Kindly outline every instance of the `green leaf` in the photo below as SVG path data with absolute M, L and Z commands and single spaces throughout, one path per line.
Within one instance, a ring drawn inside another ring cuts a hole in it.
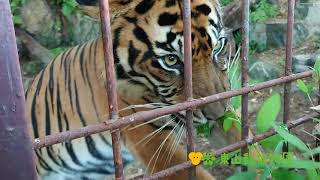
M 298 173 L 283 169 L 277 169 L 279 170 L 274 170 L 272 173 L 272 179 L 275 180 L 303 180 L 305 179 L 303 175 L 298 174 Z
M 317 58 L 313 68 L 315 72 L 319 77 L 320 73 L 320 57 L 318 58 Z
M 305 153 L 302 155 L 312 155 L 320 153 L 320 147 L 319 147 L 309 150 Z
M 213 125 L 211 125 L 208 123 L 204 124 L 202 124 L 196 127 L 197 133 L 197 135 L 201 135 L 207 138 L 211 135 L 211 132 Z
M 310 160 L 299 160 L 295 159 L 291 161 L 288 160 L 277 163 L 276 161 L 275 166 L 285 168 L 294 168 L 307 169 L 318 168 L 320 167 L 320 163 L 318 162 L 317 162 Z
M 264 170 L 260 177 L 261 180 L 266 180 L 269 175 L 271 174 L 272 170 L 272 166 L 266 166 L 264 169 Z
M 281 154 L 283 146 L 285 142 L 284 140 L 281 140 L 276 147 L 274 151 L 274 153 Z
M 253 172 L 240 172 L 242 173 L 238 173 L 228 178 L 227 180 L 255 180 L 255 173 Z
M 300 78 L 298 81 L 297 79 L 297 85 L 299 89 L 303 92 L 307 94 L 309 93 L 309 89 L 305 83 L 304 84 L 304 80 L 303 82 Z
M 279 135 L 278 134 L 273 136 L 272 136 L 261 141 L 260 143 L 262 146 L 264 148 L 272 150 L 276 149 L 276 148 L 279 143 L 283 138 Z
M 233 118 L 229 117 L 225 119 L 223 123 L 223 128 L 225 132 L 229 131 L 232 126 Z
M 274 128 L 277 133 L 288 142 L 296 147 L 303 152 L 308 152 L 309 150 L 308 148 L 303 141 L 298 138 L 298 137 L 291 134 L 285 129 L 282 127 L 277 125 L 273 125 Z
M 312 82 L 311 82 L 307 84 L 306 85 L 308 89 L 308 93 L 310 93 L 314 90 L 315 84 Z
M 320 176 L 317 172 L 315 168 L 309 168 L 311 169 L 306 169 L 308 177 L 308 180 L 319 180 L 320 178 Z
M 237 120 L 235 123 L 235 127 L 240 131 L 241 131 L 241 121 L 242 120 L 238 119 Z
M 13 16 L 13 20 L 14 24 L 22 24 L 23 22 L 23 20 L 21 16 Z
M 265 101 L 262 105 L 258 113 L 257 118 L 257 131 L 261 133 L 262 132 L 266 132 L 271 127 L 273 123 L 276 119 L 279 113 L 281 108 L 281 104 L 280 95 L 279 93 L 275 93 Z
M 62 8 L 62 12 L 64 16 L 69 16 L 72 12 L 73 11 L 72 7 L 71 7 L 68 5 L 64 4 Z
M 241 96 L 235 96 L 237 97 L 232 97 L 231 100 L 231 104 L 234 109 L 236 109 L 240 108 L 241 104 Z

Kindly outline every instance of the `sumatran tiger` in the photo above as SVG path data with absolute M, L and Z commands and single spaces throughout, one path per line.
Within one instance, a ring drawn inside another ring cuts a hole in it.
M 113 50 L 116 69 L 118 101 L 121 116 L 125 116 L 138 111 L 160 108 L 184 101 L 183 84 L 183 76 L 184 72 L 182 2 L 178 0 L 109 0 L 112 17 Z M 73 129 L 81 128 L 88 125 L 102 122 L 108 118 L 108 105 L 105 86 L 106 82 L 106 77 L 102 38 L 98 38 L 70 49 L 57 56 L 51 63 L 36 76 L 26 94 L 27 114 L 32 124 L 31 134 L 36 138 Z M 191 0 L 192 12 L 192 68 L 193 98 L 200 98 L 228 90 L 228 83 L 223 60 L 218 57 L 226 42 L 226 36 L 221 16 L 218 0 Z M 114 166 L 110 132 L 105 132 L 35 150 L 39 179 L 48 180 L 78 180 L 83 179 L 98 180 L 114 173 Z M 125 165 L 137 158 L 146 168 L 147 173 L 154 173 L 187 160 L 185 149 L 178 143 L 185 131 L 185 111 L 156 119 L 142 124 L 134 124 L 121 129 L 122 145 L 122 157 Z M 208 104 L 194 109 L 194 126 L 215 120 L 223 115 L 227 105 L 225 101 Z M 197 169 L 197 179 L 202 180 L 215 179 L 199 165 Z M 187 170 L 178 173 L 167 179 L 187 179 Z M 97 1 L 83 0 L 77 0 L 80 5 L 97 5 Z

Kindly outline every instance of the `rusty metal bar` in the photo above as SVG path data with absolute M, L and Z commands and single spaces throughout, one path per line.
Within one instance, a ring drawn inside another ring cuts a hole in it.
M 316 134 L 315 146 L 318 147 L 320 146 L 320 134 Z M 318 105 L 320 105 L 320 83 L 318 86 L 318 94 L 317 92 L 318 100 Z M 319 153 L 315 155 L 315 161 L 320 162 L 320 155 Z M 320 124 L 320 123 L 317 123 L 315 124 L 319 126 Z
M 312 71 L 302 72 L 304 73 L 295 74 L 268 81 L 252 86 L 245 87 L 238 90 L 229 91 L 205 97 L 198 99 L 193 99 L 192 101 L 180 103 L 173 105 L 169 107 L 165 107 L 158 109 L 147 111 L 143 111 L 132 114 L 128 116 L 115 119 L 107 120 L 102 123 L 91 125 L 78 129 L 68 131 L 57 134 L 47 136 L 43 138 L 39 138 L 35 139 L 33 144 L 36 149 L 59 143 L 82 137 L 87 136 L 91 134 L 98 133 L 114 129 L 121 128 L 130 124 L 148 121 L 158 117 L 171 114 L 188 109 L 189 108 L 201 106 L 206 104 L 215 102 L 230 98 L 236 96 L 260 90 L 283 84 L 290 81 L 296 81 L 294 80 L 310 77 L 312 76 Z
M 100 0 L 100 5 L 101 27 L 102 35 L 103 39 L 103 43 L 106 73 L 106 77 L 107 81 L 106 86 L 108 100 L 109 112 L 109 119 L 118 119 L 118 109 L 116 85 L 116 77 L 115 73 L 114 60 L 111 29 L 109 9 L 109 4 L 108 0 Z M 112 138 L 112 143 L 114 160 L 115 168 L 115 180 L 123 180 L 123 166 L 121 152 L 120 132 L 119 129 L 115 129 L 111 132 Z
M 287 76 L 292 74 L 292 57 L 293 49 L 292 51 L 293 43 L 293 30 L 294 16 L 294 12 L 295 0 L 288 0 L 288 8 L 287 27 L 287 37 L 286 52 L 285 71 L 285 75 Z M 284 101 L 284 107 L 283 105 L 284 110 L 283 115 L 283 120 L 284 124 L 288 124 L 287 123 L 290 118 L 290 104 L 291 86 L 291 82 L 289 82 L 284 84 L 284 93 L 283 97 Z M 286 152 L 288 151 L 288 145 L 286 142 L 283 147 L 283 151 Z
M 242 87 L 247 87 L 249 78 L 248 73 L 248 63 L 249 43 L 249 22 L 250 4 L 249 0 L 243 0 L 242 3 L 242 34 L 241 55 L 241 83 Z M 248 94 L 243 94 L 241 100 L 241 138 L 242 140 L 246 140 L 248 138 L 249 132 L 248 110 L 248 105 L 249 99 Z M 248 151 L 248 147 L 245 147 L 241 148 L 241 153 L 244 154 Z M 243 165 L 242 170 L 243 170 L 247 169 Z
M 197 166 L 195 166 L 190 162 L 192 161 L 187 161 L 183 163 L 181 163 L 172 167 L 168 168 L 167 169 L 156 173 L 149 177 L 144 178 L 143 180 L 156 180 L 169 176 L 173 175 L 178 172 L 189 168 L 195 167 Z
M 191 4 L 190 0 L 183 0 L 183 25 L 184 47 L 184 90 L 185 100 L 188 101 L 192 100 L 192 50 L 191 29 Z M 194 136 L 193 129 L 194 131 L 193 124 L 193 113 L 192 108 L 188 108 L 186 111 L 186 126 L 187 134 L 186 132 L 187 138 L 187 153 L 186 157 L 188 158 L 189 153 L 194 151 Z M 195 179 L 196 173 L 196 169 L 192 167 L 191 171 L 188 172 L 188 176 L 189 180 Z
M 277 134 L 273 129 L 261 134 L 259 134 L 255 136 L 250 139 L 244 140 L 238 142 L 227 146 L 215 151 L 215 157 L 217 157 L 225 153 L 228 153 L 234 151 L 243 147 L 247 147 L 249 145 L 260 141 Z M 174 174 L 180 171 L 184 170 L 193 166 L 190 161 L 186 161 L 188 162 L 181 163 L 179 164 L 162 171 L 156 173 L 151 176 L 143 180 L 150 180 L 163 178 Z M 308 115 L 288 123 L 288 129 L 291 129 L 307 122 L 313 120 L 311 119 L 320 115 L 318 113 L 314 113 L 309 115 Z
M 1 83 L 0 92 L 0 175 L 1 179 L 24 180 L 26 179 L 31 180 L 36 180 L 37 176 L 36 175 L 35 163 L 33 159 L 33 151 L 30 137 L 28 131 L 28 122 L 26 117 L 24 93 L 20 71 L 19 60 L 14 29 L 12 19 L 9 3 L 9 0 L 0 0 L 0 85 Z

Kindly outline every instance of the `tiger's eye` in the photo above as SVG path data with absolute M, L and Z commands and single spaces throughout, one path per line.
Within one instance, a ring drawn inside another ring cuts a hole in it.
M 165 57 L 165 63 L 170 66 L 171 66 L 175 65 L 178 61 L 178 57 L 174 55 L 169 55 Z
M 221 44 L 222 44 L 219 40 L 215 48 L 214 49 L 215 53 L 219 52 L 220 48 L 221 50 Z

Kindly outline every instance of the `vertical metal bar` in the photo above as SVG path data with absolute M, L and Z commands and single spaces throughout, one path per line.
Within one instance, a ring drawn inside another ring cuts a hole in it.
M 315 142 L 316 148 L 320 146 L 320 141 L 319 138 L 320 140 L 320 135 L 318 134 L 316 134 L 316 138 Z M 318 95 L 317 93 L 318 97 L 318 105 L 320 105 L 320 83 L 318 86 Z M 319 162 L 320 160 L 320 153 L 319 153 L 315 155 L 315 161 Z M 320 124 L 320 123 L 317 123 L 318 127 Z
M 287 37 L 286 52 L 285 71 L 285 75 L 287 76 L 292 74 L 292 57 L 293 49 L 292 51 L 293 43 L 293 33 L 294 13 L 294 8 L 295 0 L 288 0 L 288 8 L 287 27 Z M 291 82 L 284 84 L 284 103 L 283 122 L 285 124 L 287 124 L 290 118 L 290 104 L 291 86 Z M 288 151 L 288 144 L 286 143 L 283 147 L 283 151 L 286 152 Z
M 14 29 L 12 21 L 12 17 L 9 4 L 9 0 L 0 0 L 0 77 L 0 175 L 1 179 L 23 180 L 27 179 L 36 180 L 36 175 L 35 164 L 33 158 L 33 150 L 30 135 L 29 137 L 25 108 L 25 104 L 24 93 L 21 76 Z
M 242 36 L 241 57 L 241 81 L 242 87 L 247 87 L 248 85 L 248 78 L 249 80 L 248 73 L 248 62 L 249 42 L 249 12 L 250 12 L 249 8 L 250 4 L 249 0 L 243 0 L 242 3 Z M 241 117 L 242 121 L 241 138 L 243 140 L 247 140 L 249 132 L 248 111 L 248 94 L 244 94 L 243 96 L 242 94 L 241 109 Z M 241 153 L 244 154 L 249 151 L 248 150 L 247 146 L 243 148 L 241 148 Z M 242 170 L 246 170 L 246 168 L 242 166 Z
M 108 0 L 100 0 L 100 8 L 101 24 L 103 40 L 103 44 L 106 70 L 106 75 L 107 83 L 106 85 L 109 109 L 109 119 L 118 119 L 118 109 L 116 85 L 116 78 L 114 64 L 114 60 L 111 29 L 109 9 L 109 4 Z M 112 139 L 113 153 L 114 157 L 115 169 L 115 176 L 116 180 L 120 180 L 124 179 L 123 176 L 123 166 L 121 154 L 120 132 L 119 129 L 111 131 Z
M 192 62 L 191 31 L 191 7 L 190 0 L 183 0 L 183 16 L 184 38 L 184 88 L 185 98 L 187 101 L 192 100 Z M 192 108 L 191 108 L 186 111 L 186 117 L 187 139 L 187 155 L 194 150 L 193 120 L 193 113 Z M 193 167 L 191 171 L 188 172 L 189 178 L 190 179 L 195 179 L 196 174 L 195 167 Z

